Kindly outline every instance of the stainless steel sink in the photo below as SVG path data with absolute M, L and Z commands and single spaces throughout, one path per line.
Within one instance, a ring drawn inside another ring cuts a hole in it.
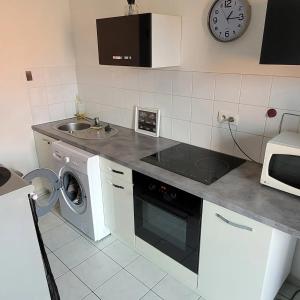
M 88 123 L 80 123 L 70 122 L 72 123 L 68 123 L 61 125 L 58 126 L 57 129 L 63 131 L 71 133 L 74 132 L 88 129 L 92 126 Z
M 118 130 L 114 127 L 110 127 L 110 130 L 106 130 L 107 124 L 107 123 L 100 122 L 97 126 L 93 126 L 93 121 L 85 120 L 87 121 L 81 121 L 77 122 L 75 121 L 71 121 L 59 124 L 54 127 L 56 130 L 60 131 L 77 138 L 89 140 L 100 140 L 109 138 L 117 134 Z

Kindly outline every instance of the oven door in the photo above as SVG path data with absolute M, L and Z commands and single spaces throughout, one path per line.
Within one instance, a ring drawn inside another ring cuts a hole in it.
M 179 204 L 170 202 L 140 194 L 136 192 L 134 198 L 135 234 L 146 242 L 197 274 L 198 272 L 201 223 L 200 211 L 202 207 L 202 203 L 201 199 L 197 198 L 197 203 L 192 203 L 194 199 L 190 199 L 192 205 L 196 204 L 195 214 L 184 210 Z

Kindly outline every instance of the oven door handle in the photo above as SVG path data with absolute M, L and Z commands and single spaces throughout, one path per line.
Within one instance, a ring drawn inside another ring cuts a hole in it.
M 216 215 L 219 219 L 228 224 L 234 227 L 245 230 L 249 231 L 253 231 L 253 229 L 247 226 L 232 222 L 233 221 L 230 221 L 221 215 L 217 213 L 216 214 Z
M 174 207 L 173 206 L 161 203 L 157 201 L 152 200 L 143 198 L 142 196 L 135 194 L 134 195 L 134 200 L 141 201 L 152 204 L 152 205 L 161 209 L 168 213 L 174 214 L 174 215 L 183 220 L 187 220 L 189 217 L 190 216 L 186 213 L 177 209 Z

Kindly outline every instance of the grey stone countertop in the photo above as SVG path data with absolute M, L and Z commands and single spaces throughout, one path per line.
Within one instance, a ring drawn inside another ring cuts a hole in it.
M 136 133 L 132 130 L 114 125 L 120 131 L 117 135 L 105 140 L 86 140 L 75 138 L 69 135 L 59 131 L 54 128 L 58 124 L 66 122 L 66 120 L 60 121 L 32 126 L 33 130 L 51 137 L 60 140 L 87 151 L 101 156 L 121 164 L 122 165 L 144 174 L 150 176 L 209 201 L 292 235 L 300 239 L 300 198 L 262 185 L 260 183 L 261 165 L 256 164 L 251 162 L 247 162 L 232 171 L 214 183 L 208 186 L 198 182 L 139 160 L 142 158 L 151 154 L 178 144 L 178 142 L 163 138 L 155 138 Z

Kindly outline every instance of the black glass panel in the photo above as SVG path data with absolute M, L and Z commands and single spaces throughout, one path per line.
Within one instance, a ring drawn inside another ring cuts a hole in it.
M 99 60 L 100 64 L 107 65 L 133 66 L 148 67 L 152 67 L 152 40 L 151 25 L 152 19 L 151 14 L 140 14 L 138 15 L 124 16 L 118 17 L 99 19 L 97 21 L 98 47 L 99 53 Z
M 269 0 L 268 5 L 265 24 L 264 34 L 260 62 L 262 64 L 272 64 L 295 65 L 300 65 L 300 44 L 299 25 L 298 27 L 300 12 L 300 0 Z
M 207 185 L 211 184 L 233 169 L 241 165 L 245 160 L 239 158 L 205 149 L 186 144 L 180 144 L 162 151 L 142 159 L 142 161 L 152 164 L 192 179 L 203 183 Z
M 9 180 L 11 176 L 11 172 L 7 169 L 3 167 L 0 167 L 0 186 L 4 185 Z
M 133 172 L 134 192 L 134 206 L 135 228 L 135 234 L 148 243 L 186 267 L 195 273 L 198 273 L 201 224 L 202 199 L 137 172 Z
M 269 175 L 273 178 L 292 187 L 300 189 L 300 161 L 299 156 L 286 155 L 276 154 L 277 155 L 272 155 L 269 166 Z

